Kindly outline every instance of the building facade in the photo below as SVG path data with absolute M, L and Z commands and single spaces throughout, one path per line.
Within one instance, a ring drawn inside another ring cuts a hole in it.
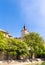
M 0 28 L 0 32 L 2 32 L 5 38 L 6 37 L 7 38 L 12 37 L 8 32 L 1 29 Z

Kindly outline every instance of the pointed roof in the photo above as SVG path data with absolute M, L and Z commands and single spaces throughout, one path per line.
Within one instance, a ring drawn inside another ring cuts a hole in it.
M 24 24 L 23 29 L 23 30 L 27 30 L 26 26 Z
M 0 33 L 1 32 L 8 34 L 10 34 L 8 32 L 2 29 L 0 29 Z

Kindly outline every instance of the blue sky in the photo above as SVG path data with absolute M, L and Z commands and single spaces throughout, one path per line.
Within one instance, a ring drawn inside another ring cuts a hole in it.
M 25 24 L 30 32 L 35 31 L 33 32 L 38 32 L 42 37 L 43 35 L 44 40 L 45 38 L 45 0 L 0 0 L 0 29 L 3 29 L 9 32 L 12 36 L 19 37 L 21 33 L 21 30 L 24 24 Z

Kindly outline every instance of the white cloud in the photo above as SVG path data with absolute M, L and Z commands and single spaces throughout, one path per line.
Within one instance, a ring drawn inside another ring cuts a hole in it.
M 25 16 L 26 23 L 32 23 L 30 22 L 34 23 L 39 26 L 45 27 L 45 0 L 21 0 L 21 5 L 22 11 L 22 15 L 26 15 Z M 30 21 L 31 20 L 33 21 Z

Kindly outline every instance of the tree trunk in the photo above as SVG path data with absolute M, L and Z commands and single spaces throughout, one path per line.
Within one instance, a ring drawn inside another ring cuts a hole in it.
M 34 59 L 35 58 L 35 54 L 33 53 L 32 52 L 32 57 L 30 58 Z
M 17 61 L 18 60 L 22 59 L 20 57 L 20 55 L 17 55 L 16 59 L 17 57 Z

